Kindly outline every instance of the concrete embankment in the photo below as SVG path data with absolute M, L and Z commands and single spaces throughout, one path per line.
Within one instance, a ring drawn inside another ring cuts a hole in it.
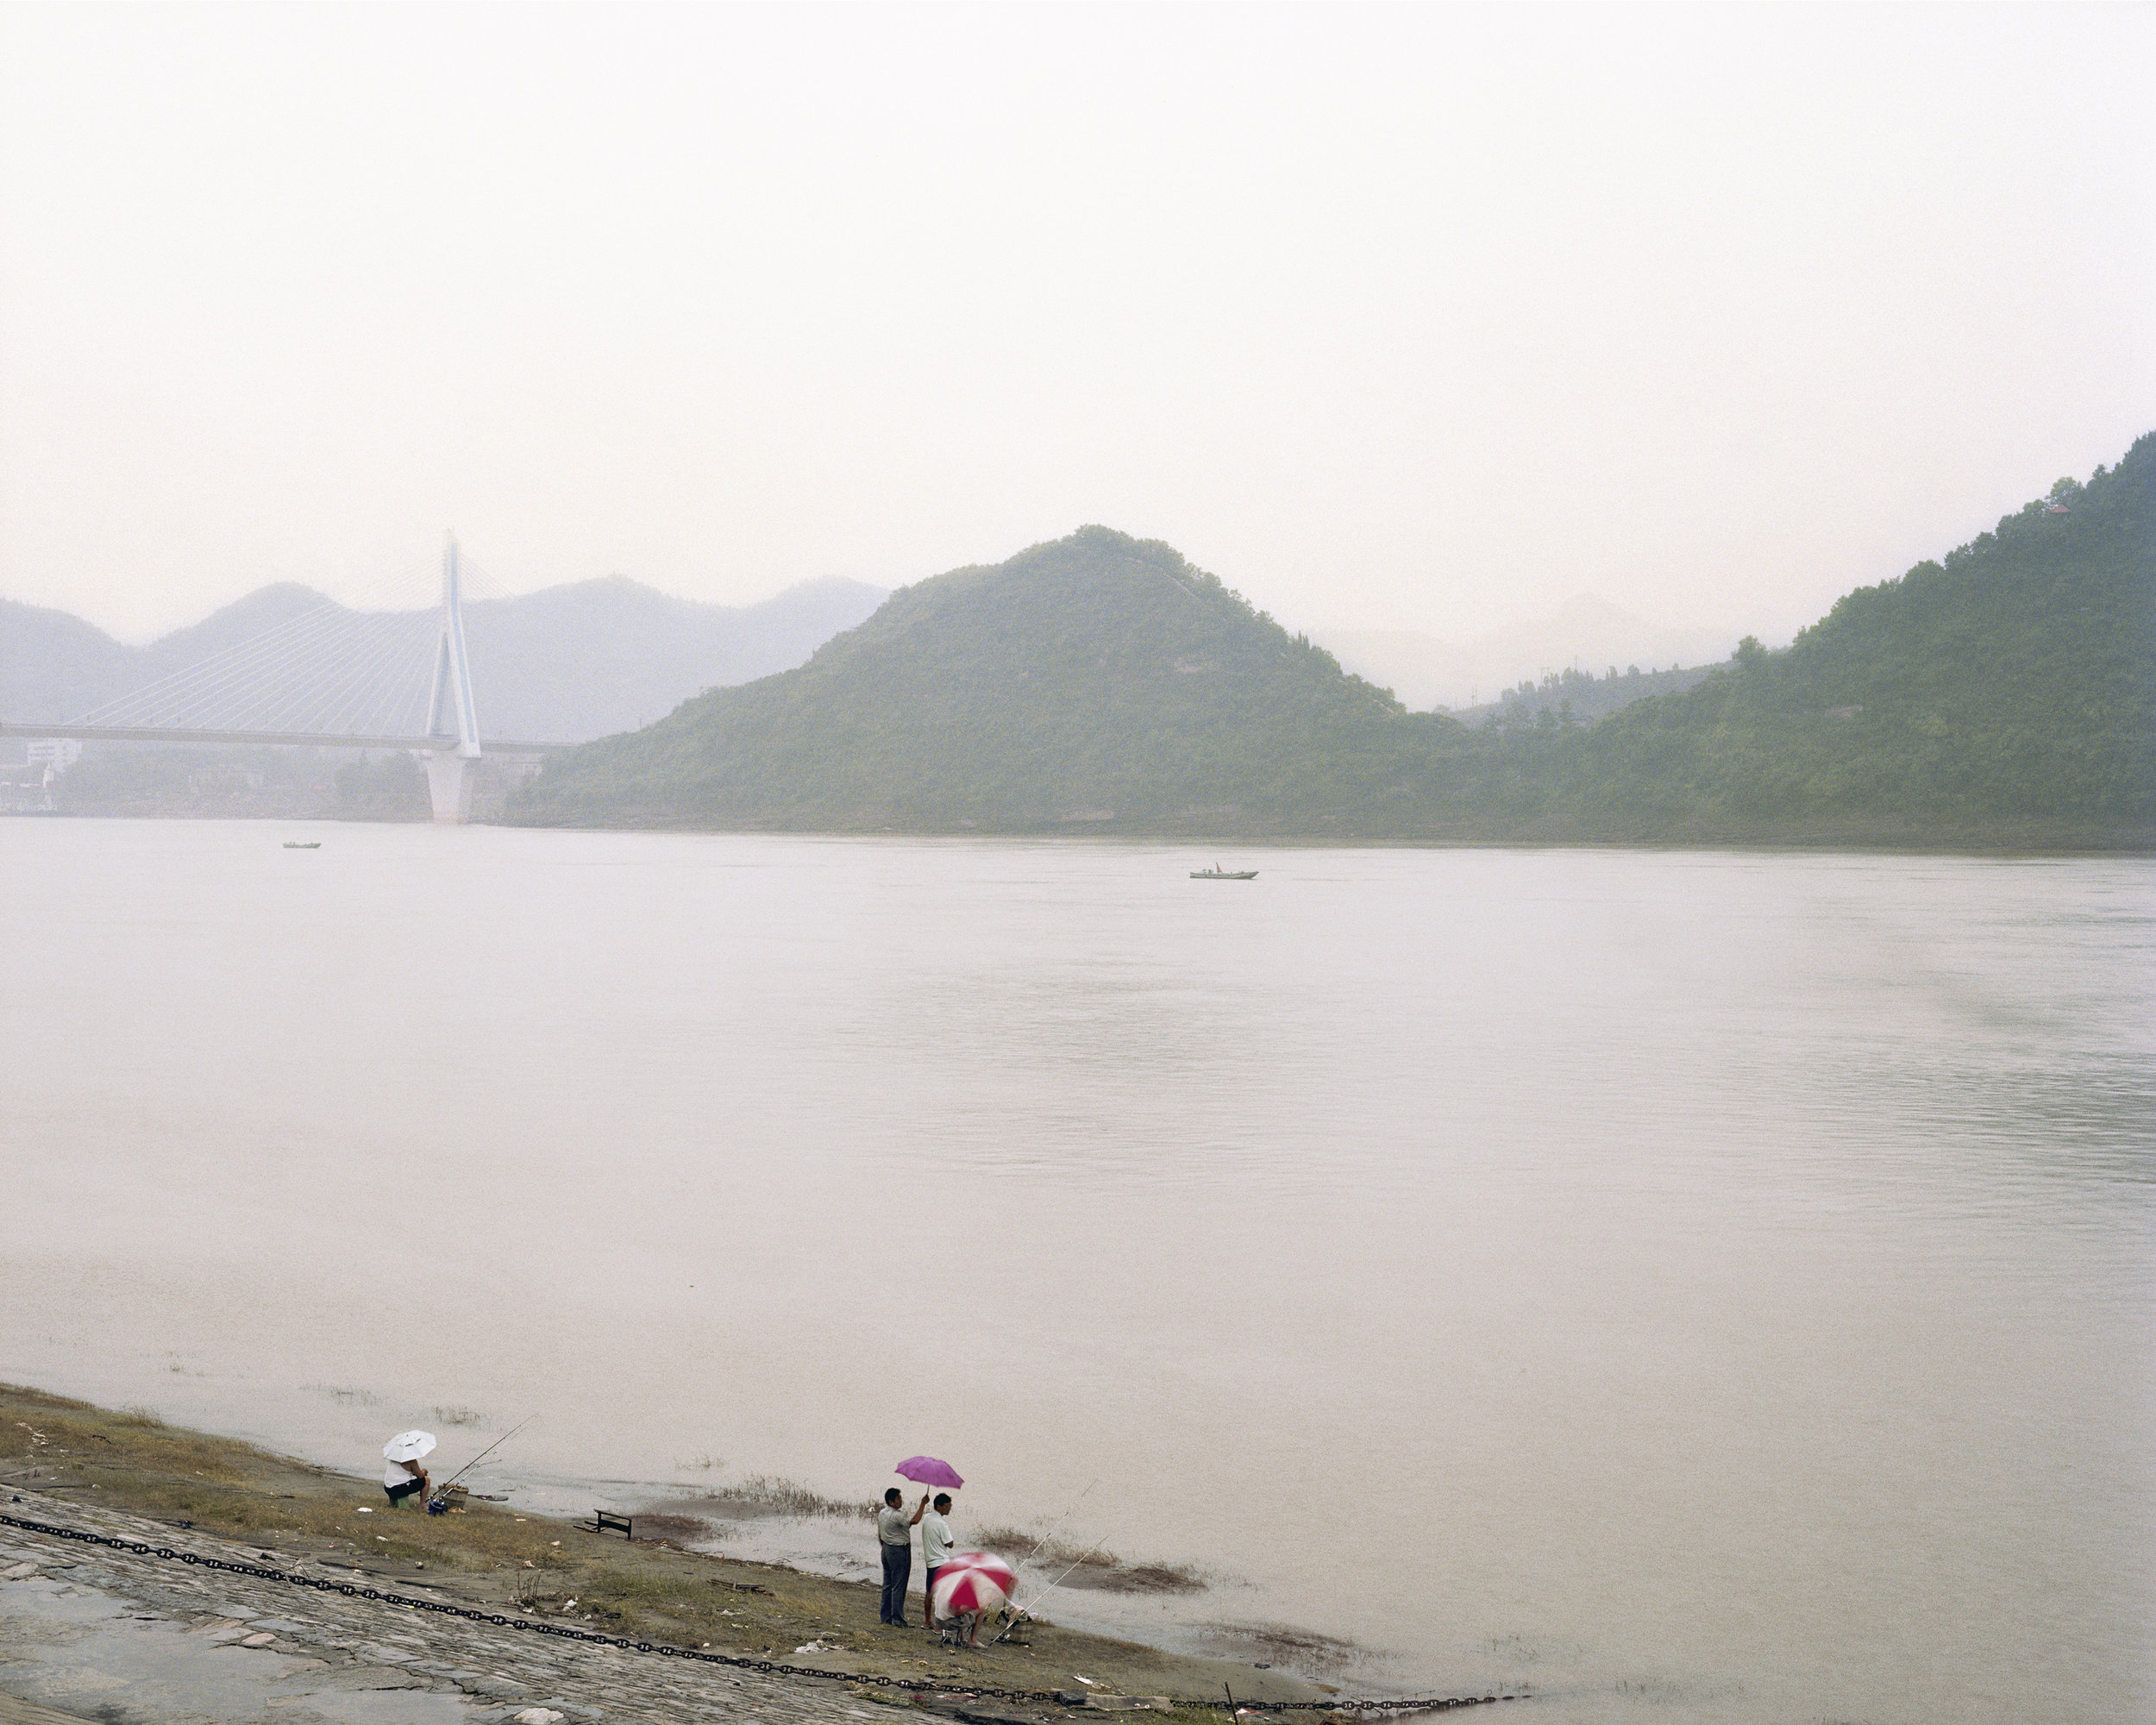
M 148 1725 L 168 1720 L 330 1722 L 353 1725 L 496 1725 L 537 1708 L 561 1720 L 766 1720 L 780 1725 L 876 1715 L 843 1684 L 693 1667 L 610 1646 L 563 1641 L 442 1612 L 461 1603 L 442 1590 L 403 1583 L 394 1591 L 438 1608 L 431 1612 L 385 1598 L 302 1586 L 244 1572 L 248 1569 L 321 1576 L 319 1565 L 105 1509 L 64 1511 L 72 1529 L 153 1546 L 149 1555 L 0 1523 L 0 1690 L 64 1717 L 116 1718 Z M 45 1504 L 6 1504 L 19 1521 L 53 1513 Z M 216 1571 L 184 1558 L 210 1558 L 243 1567 Z

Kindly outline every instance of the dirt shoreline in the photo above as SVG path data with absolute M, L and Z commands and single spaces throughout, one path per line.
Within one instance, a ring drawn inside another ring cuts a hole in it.
M 72 1504 L 126 1513 L 382 1582 L 420 1584 L 451 1597 L 611 1634 L 868 1676 L 1033 1690 L 1195 1697 L 1232 1695 L 1237 1702 L 1320 1701 L 1338 1691 L 1283 1672 L 1167 1651 L 1043 1622 L 1029 1633 L 1030 1643 L 960 1651 L 942 1647 L 919 1627 L 881 1626 L 874 1585 L 686 1550 L 670 1541 L 596 1534 L 579 1524 L 473 1500 L 455 1514 L 391 1509 L 379 1485 L 234 1440 L 167 1425 L 145 1413 L 117 1412 L 22 1386 L 0 1385 L 0 1497 L 20 1516 Z

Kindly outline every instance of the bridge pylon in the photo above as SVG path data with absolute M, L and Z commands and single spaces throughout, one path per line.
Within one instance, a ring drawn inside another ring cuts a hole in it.
M 461 607 L 461 575 L 458 545 L 453 534 L 448 537 L 444 555 L 442 612 L 428 717 L 428 732 L 437 746 L 417 752 L 427 773 L 434 820 L 438 824 L 460 824 L 469 819 L 475 775 L 474 766 L 482 756 Z

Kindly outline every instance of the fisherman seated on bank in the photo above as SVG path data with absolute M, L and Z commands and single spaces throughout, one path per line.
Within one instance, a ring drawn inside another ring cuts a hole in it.
M 430 1489 L 429 1477 L 420 1460 L 392 1460 L 387 1461 L 385 1471 L 385 1489 L 392 1508 L 400 1507 L 405 1499 L 418 1495 L 423 1502 Z
M 932 1511 L 927 1512 L 928 1493 L 923 1493 L 923 1509 L 917 1509 L 915 1519 L 920 1523 L 926 1584 L 924 1625 L 932 1634 L 936 1633 L 934 1591 L 939 1569 L 949 1560 L 955 1548 L 955 1539 L 945 1518 L 954 1502 L 947 1491 L 934 1496 Z

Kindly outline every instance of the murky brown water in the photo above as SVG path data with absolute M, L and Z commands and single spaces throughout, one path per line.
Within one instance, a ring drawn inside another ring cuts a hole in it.
M 430 1422 L 454 1457 L 486 1421 L 540 1412 L 506 1474 L 536 1499 L 572 1503 L 766 1473 L 867 1495 L 906 1453 L 955 1459 L 972 1525 L 1068 1516 L 1064 1537 L 1218 1571 L 1208 1595 L 1119 1607 L 1140 1627 L 1288 1622 L 1391 1652 L 1368 1676 L 1442 1690 L 1526 1678 L 1557 1719 L 2134 1721 L 2156 1713 L 2151 1184 L 2156 1168 L 2156 870 L 2147 862 L 1486 850 L 1261 852 L 1250 886 L 1190 882 L 1178 849 L 317 827 L 321 851 L 286 853 L 266 825 L 0 822 L 6 1139 L 0 1204 L 0 1373 L 364 1466 L 388 1429 Z

